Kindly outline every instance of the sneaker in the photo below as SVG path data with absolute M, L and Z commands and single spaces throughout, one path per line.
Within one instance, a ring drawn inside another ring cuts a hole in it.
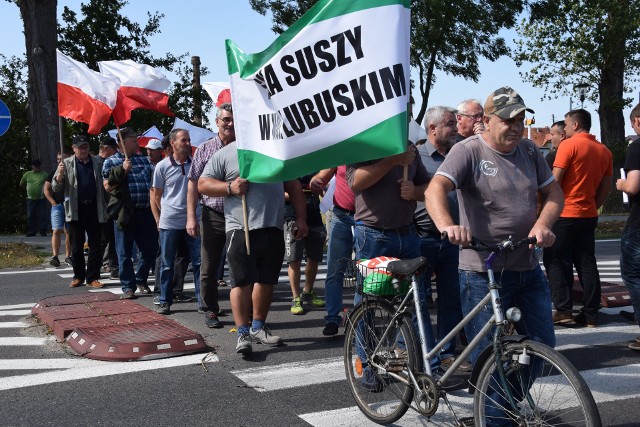
M 325 326 L 322 332 L 324 336 L 333 336 L 339 333 L 338 332 L 339 327 L 337 323 L 332 322 L 328 322 Z
M 153 303 L 156 305 L 160 305 L 160 297 L 159 295 L 155 295 L 153 298 Z
M 222 324 L 215 313 L 211 312 L 206 312 L 205 315 L 205 325 L 210 328 L 221 328 Z
M 304 313 L 304 310 L 301 304 L 301 297 L 297 297 L 292 300 L 291 311 L 291 313 L 295 315 L 300 315 Z
M 150 288 L 149 288 L 147 284 L 138 284 L 137 287 L 139 293 L 143 294 L 147 294 L 147 295 L 152 293 Z
M 595 328 L 597 325 L 596 318 L 594 317 L 592 318 L 587 316 L 584 312 L 581 312 L 573 318 L 574 322 L 579 325 L 588 327 L 589 328 Z
M 633 350 L 640 351 L 640 336 L 637 336 L 634 342 L 629 343 L 628 347 Z
M 318 307 L 320 308 L 325 307 L 325 302 L 317 296 L 317 295 L 314 290 L 310 290 L 312 291 L 308 293 L 303 291 L 301 295 L 301 302 L 307 304 L 311 303 L 310 304 L 314 307 Z
M 270 331 L 267 327 L 264 327 L 256 331 L 254 331 L 251 327 L 250 332 L 250 337 L 253 342 L 260 343 L 269 346 L 279 346 L 283 343 L 279 336 L 272 335 Z
M 361 381 L 363 388 L 373 393 L 378 393 L 384 391 L 384 384 L 371 368 L 367 366 L 363 370 Z
M 171 314 L 169 304 L 165 303 L 160 303 L 156 311 L 157 311 L 158 314 L 167 315 Z
M 97 280 L 95 280 L 87 284 L 87 286 L 95 288 L 100 288 L 104 287 L 104 283 L 103 285 L 100 281 Z
M 240 334 L 238 337 L 236 348 L 236 352 L 240 354 L 244 354 L 251 353 L 252 351 L 252 339 L 249 334 Z
M 73 288 L 80 286 L 83 284 L 84 280 L 78 279 L 73 279 L 71 283 L 70 282 L 70 287 Z
M 575 325 L 575 321 L 573 316 L 571 312 L 561 311 L 556 311 L 554 315 L 553 316 L 553 321 L 554 325 L 570 326 Z
M 58 267 L 60 266 L 60 262 L 57 256 L 52 256 L 49 262 L 50 265 L 54 267 Z
M 630 322 L 635 323 L 635 316 L 634 312 L 630 312 L 622 310 L 619 314 L 625 320 Z
M 442 359 L 440 363 L 440 367 L 441 367 L 443 371 L 447 371 L 449 369 L 456 359 L 454 356 L 449 356 L 447 357 Z M 458 367 L 458 371 L 465 372 L 470 372 L 472 368 L 471 364 L 465 361 Z
M 66 256 L 64 261 L 65 263 L 71 266 L 72 265 L 72 261 L 70 256 Z
M 175 292 L 173 296 L 173 298 L 174 302 L 183 303 L 191 302 L 196 301 L 195 297 L 188 294 L 186 294 L 182 292 Z
M 123 293 L 120 297 L 120 299 L 135 299 L 135 291 L 133 290 L 128 290 L 124 292 Z

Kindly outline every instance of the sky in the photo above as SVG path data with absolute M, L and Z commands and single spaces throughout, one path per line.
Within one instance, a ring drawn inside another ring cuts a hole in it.
M 175 54 L 187 53 L 199 56 L 202 65 L 208 68 L 210 74 L 202 78 L 201 82 L 228 81 L 224 39 L 231 39 L 246 53 L 257 53 L 267 48 L 278 37 L 271 30 L 271 16 L 263 16 L 252 10 L 247 0 L 157 0 L 153 2 L 138 0 L 131 0 L 122 12 L 133 21 L 142 23 L 147 21 L 147 11 L 157 11 L 166 15 L 161 21 L 161 33 L 150 38 L 150 50 L 154 56 L 161 57 L 168 52 Z M 559 121 L 570 108 L 570 98 L 566 97 L 550 100 L 542 100 L 545 91 L 523 81 L 519 74 L 520 70 L 512 59 L 504 57 L 494 62 L 480 60 L 481 77 L 477 83 L 460 77 L 453 77 L 436 71 L 436 83 L 429 98 L 429 106 L 443 105 L 454 107 L 464 99 L 475 98 L 483 103 L 490 92 L 502 86 L 511 86 L 521 95 L 527 105 L 535 111 L 536 127 L 551 126 L 553 117 Z M 25 49 L 23 27 L 18 7 L 10 2 L 0 1 L 0 53 L 8 56 L 24 54 Z M 594 124 L 590 132 L 600 138 L 600 128 L 595 104 L 585 101 L 584 108 L 591 112 Z M 79 14 L 81 0 L 58 0 L 58 17 L 66 5 Z M 627 136 L 634 133 L 627 120 L 631 108 L 624 109 Z M 502 33 L 510 46 L 513 40 L 517 35 L 514 30 Z M 418 104 L 422 98 L 417 87 L 412 94 Z M 580 103 L 577 94 L 573 98 L 573 108 L 578 108 Z M 176 79 L 168 73 L 167 78 Z

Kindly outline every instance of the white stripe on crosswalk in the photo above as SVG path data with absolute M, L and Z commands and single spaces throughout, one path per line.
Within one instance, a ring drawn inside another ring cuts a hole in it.
M 47 341 L 51 341 L 55 339 L 54 335 L 49 337 L 0 337 L 0 346 L 39 346 L 44 345 Z
M 0 322 L 0 329 L 17 328 L 24 328 L 29 326 L 29 324 L 24 322 Z
M 20 304 L 8 305 L 0 306 L 0 310 L 9 310 L 16 309 L 31 308 L 35 306 L 35 303 L 29 303 L 25 304 Z
M 556 350 L 562 350 L 597 345 L 604 345 L 618 342 L 633 341 L 639 332 L 638 326 L 625 323 L 612 323 L 594 328 L 585 329 L 583 328 L 561 328 L 555 330 L 556 338 Z
M 31 310 L 0 310 L 0 316 L 25 316 L 31 314 Z
M 231 371 L 235 375 L 250 387 L 262 392 L 306 386 L 306 385 L 345 380 L 343 357 L 337 357 L 310 361 L 296 362 L 273 366 L 254 368 L 243 370 Z M 605 345 L 620 342 L 634 340 L 638 332 L 638 326 L 618 323 L 596 328 L 564 328 L 556 330 L 556 349 L 560 350 L 597 345 Z
M 336 358 L 329 358 L 310 361 L 297 362 L 274 366 L 263 367 L 231 372 L 248 385 L 258 391 L 263 392 L 329 382 L 344 380 L 345 378 L 343 359 L 341 356 Z
M 85 379 L 144 371 L 175 367 L 201 364 L 206 357 L 206 362 L 218 362 L 219 360 L 217 356 L 213 354 L 204 355 L 200 354 L 186 356 L 160 359 L 156 360 L 129 362 L 110 362 L 98 365 L 81 367 L 76 369 L 58 370 L 43 373 L 3 377 L 0 383 L 0 391 L 39 385 Z
M 100 361 L 77 357 L 79 358 L 67 359 L 8 359 L 0 360 L 0 370 L 42 370 L 79 368 L 97 366 L 113 363 L 114 362 Z
M 628 365 L 595 369 L 581 372 L 591 391 L 597 404 L 619 400 L 635 399 L 640 397 L 640 390 L 637 386 L 640 382 L 640 364 Z M 355 405 L 351 407 L 299 415 L 304 421 L 316 427 L 349 426 L 377 426 L 363 415 Z M 464 391 L 459 391 L 447 395 L 458 417 L 470 416 L 472 408 L 473 397 Z M 408 426 L 423 425 L 427 423 L 427 419 L 411 409 L 404 417 L 394 424 L 398 426 Z M 451 425 L 452 419 L 441 400 L 438 412 L 428 421 L 430 426 Z M 616 388 L 611 388 L 611 381 L 616 381 Z M 574 403 L 569 401 L 567 405 Z
M 0 275 L 12 275 L 19 274 L 38 273 L 55 272 L 72 270 L 71 266 L 68 268 L 52 268 L 36 269 L 32 270 L 10 271 L 4 271 L 0 272 Z

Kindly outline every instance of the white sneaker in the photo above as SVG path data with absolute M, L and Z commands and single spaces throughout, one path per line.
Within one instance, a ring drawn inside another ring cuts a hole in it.
M 282 341 L 280 337 L 271 334 L 271 333 L 266 326 L 256 331 L 251 328 L 250 331 L 251 340 L 254 342 L 263 344 L 269 346 L 278 346 L 282 344 Z
M 252 351 L 252 341 L 251 337 L 247 334 L 240 334 L 238 337 L 236 348 L 236 352 L 241 354 L 245 354 L 253 352 Z

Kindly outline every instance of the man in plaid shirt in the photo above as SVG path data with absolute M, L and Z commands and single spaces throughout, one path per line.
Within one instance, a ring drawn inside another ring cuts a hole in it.
M 115 239 L 120 269 L 120 278 L 123 294 L 122 299 L 134 299 L 136 288 L 142 293 L 151 293 L 147 285 L 149 271 L 158 250 L 158 232 L 150 206 L 150 191 L 153 168 L 148 158 L 140 154 L 138 145 L 137 136 L 131 128 L 122 128 L 120 132 L 121 142 L 127 156 L 119 152 L 107 159 L 104 163 L 102 172 L 104 180 L 104 186 L 108 193 L 126 184 L 133 208 L 133 216 L 124 228 L 115 227 Z M 140 251 L 141 257 L 135 272 L 133 268 L 132 255 L 134 241 Z M 108 180 L 110 173 L 114 174 L 119 171 L 122 178 L 117 184 L 109 185 Z
M 219 311 L 218 294 L 217 271 L 220 264 L 226 238 L 223 201 L 225 197 L 212 197 L 200 194 L 198 190 L 198 181 L 206 165 L 215 152 L 235 140 L 232 105 L 228 103 L 220 105 L 216 115 L 216 124 L 218 128 L 218 135 L 197 147 L 189 174 L 187 201 L 187 233 L 193 237 L 202 234 L 201 245 L 200 292 L 202 307 L 205 313 L 205 324 L 211 328 L 219 328 L 223 326 L 218 318 Z M 196 211 L 197 203 L 202 203 L 202 223 L 200 227 L 196 219 Z

